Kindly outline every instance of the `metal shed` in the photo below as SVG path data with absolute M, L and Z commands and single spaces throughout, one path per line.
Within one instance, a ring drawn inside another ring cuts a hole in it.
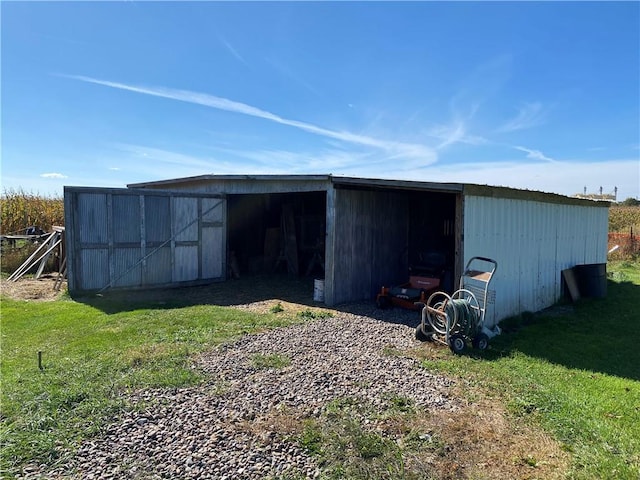
M 373 299 L 381 286 L 405 282 L 411 263 L 418 262 L 426 252 L 438 251 L 446 258 L 444 288 L 452 290 L 468 258 L 479 255 L 496 259 L 499 266 L 494 282 L 495 304 L 487 318 L 488 325 L 524 311 L 536 311 L 555 303 L 562 294 L 561 270 L 580 264 L 605 263 L 607 253 L 608 203 L 565 197 L 560 195 L 481 185 L 356 178 L 327 175 L 207 175 L 130 185 L 125 189 L 65 187 L 69 289 L 73 293 L 111 288 L 135 288 L 191 285 L 226 280 L 232 261 L 244 273 L 268 272 L 284 268 L 300 275 L 310 274 L 324 279 L 324 302 L 330 306 L 352 301 Z

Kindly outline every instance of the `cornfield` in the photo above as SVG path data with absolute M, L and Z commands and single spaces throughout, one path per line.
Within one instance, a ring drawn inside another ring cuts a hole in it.
M 0 197 L 0 213 L 1 217 L 0 234 L 6 235 L 13 234 L 23 234 L 25 229 L 31 226 L 37 226 L 46 232 L 51 231 L 51 227 L 55 225 L 64 226 L 63 197 L 49 197 L 27 192 L 21 189 L 5 189 Z
M 610 207 L 609 213 L 609 250 L 616 249 L 611 253 L 609 258 L 619 260 L 637 258 L 640 254 L 640 206 L 623 206 L 617 205 Z
M 614 233 L 629 233 L 631 228 L 636 234 L 640 234 L 640 206 L 626 206 L 616 205 L 609 208 L 609 232 Z

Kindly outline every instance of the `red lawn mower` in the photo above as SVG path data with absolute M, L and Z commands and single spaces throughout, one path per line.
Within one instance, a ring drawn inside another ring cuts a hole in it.
M 383 286 L 376 297 L 376 304 L 379 308 L 383 309 L 395 306 L 413 310 L 418 310 L 422 307 L 415 304 L 417 302 L 426 303 L 426 299 L 434 292 L 442 288 L 446 274 L 446 256 L 440 252 L 431 252 L 420 255 L 418 263 L 409 267 L 409 278 L 408 282 L 389 287 Z

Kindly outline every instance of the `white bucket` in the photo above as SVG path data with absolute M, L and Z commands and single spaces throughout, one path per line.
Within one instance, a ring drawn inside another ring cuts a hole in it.
M 314 282 L 314 289 L 313 300 L 317 302 L 324 302 L 324 280 L 320 279 L 315 279 Z

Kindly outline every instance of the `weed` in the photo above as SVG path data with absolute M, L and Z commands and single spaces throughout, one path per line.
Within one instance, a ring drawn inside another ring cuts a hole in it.
M 530 467 L 537 467 L 538 463 L 538 462 L 535 457 L 531 456 L 532 455 L 528 455 L 526 456 L 521 458 L 519 461 L 522 465 L 526 465 Z
M 321 455 L 323 452 L 322 446 L 323 442 L 323 437 L 321 428 L 316 420 L 308 419 L 304 421 L 302 433 L 298 436 L 298 442 L 302 448 L 311 454 L 317 455 Z
M 277 354 L 254 354 L 251 358 L 251 363 L 255 368 L 260 369 L 266 369 L 270 368 L 277 369 L 283 368 L 291 364 L 291 359 L 283 355 Z
M 299 311 L 296 316 L 301 319 L 309 320 L 330 318 L 334 316 L 331 312 L 323 311 L 316 311 L 309 309 L 304 309 L 306 310 Z
M 402 357 L 404 353 L 403 351 L 391 345 L 385 345 L 385 346 L 382 351 L 383 355 L 391 357 Z
M 395 412 L 410 412 L 414 410 L 414 402 L 409 398 L 395 394 L 387 393 L 388 394 L 383 394 L 383 398 L 386 399 L 390 406 L 390 409 Z
M 279 313 L 284 311 L 284 309 L 281 303 L 279 302 L 274 305 L 270 307 L 269 312 L 274 314 Z

